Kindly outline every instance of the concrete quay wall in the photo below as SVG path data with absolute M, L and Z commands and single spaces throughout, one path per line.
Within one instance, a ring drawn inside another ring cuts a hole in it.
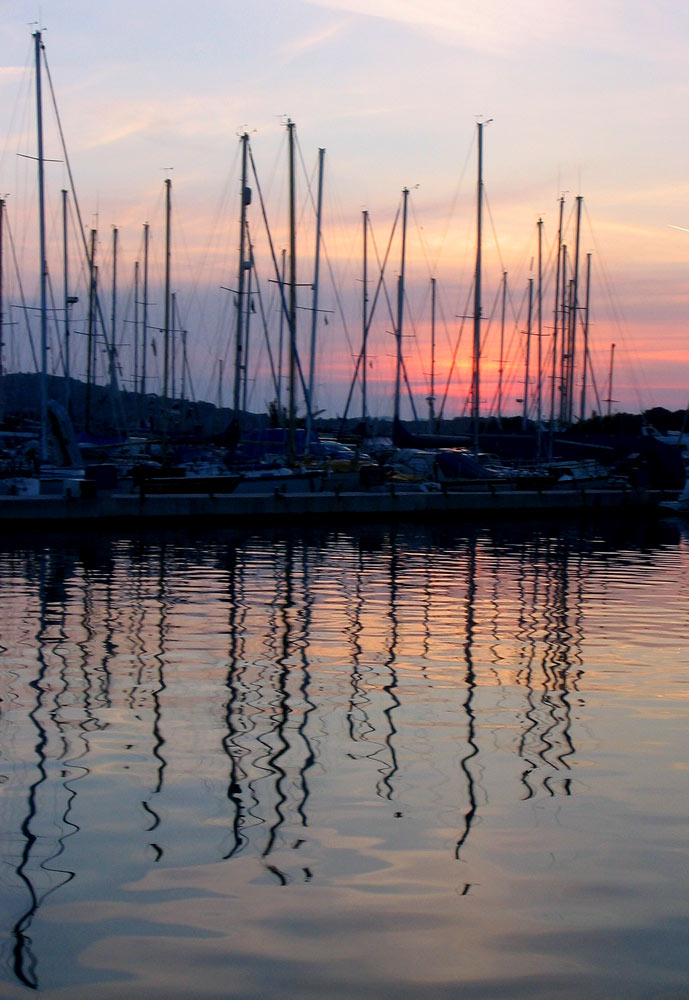
M 275 493 L 224 495 L 174 495 L 102 494 L 93 498 L 11 497 L 0 499 L 0 527 L 18 523 L 71 524 L 85 522 L 115 522 L 140 523 L 187 520 L 203 523 L 212 520 L 227 524 L 274 523 L 316 519 L 337 522 L 349 519 L 367 519 L 490 515 L 499 516 L 553 512 L 633 510 L 644 507 L 655 507 L 664 498 L 658 490 L 580 489 L 573 490 L 539 491 L 431 492 L 329 492 L 294 494 Z

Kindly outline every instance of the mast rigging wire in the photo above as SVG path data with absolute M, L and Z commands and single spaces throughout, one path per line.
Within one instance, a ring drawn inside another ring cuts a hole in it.
M 376 289 L 367 320 L 363 336 L 363 343 L 358 356 L 338 434 L 338 438 L 341 434 L 348 415 L 348 411 L 361 364 L 371 325 L 374 316 L 380 290 L 384 282 L 384 275 L 401 209 L 401 200 L 394 219 L 382 266 L 374 233 L 369 217 L 369 225 L 377 263 L 379 268 L 379 277 Z
M 32 355 L 36 372 L 40 371 L 31 328 L 30 320 L 17 259 L 16 250 L 9 219 L 9 215 L 6 211 L 5 216 L 5 222 L 12 254 L 21 302 L 22 312 L 23 310 Z
M 265 205 L 250 142 L 248 142 L 248 152 L 261 206 L 261 210 L 277 281 L 281 297 L 283 310 L 289 326 L 291 325 L 289 312 L 285 296 L 284 289 L 275 253 L 274 246 L 265 208 Z M 292 337 L 295 353 L 295 362 L 307 409 L 311 417 L 311 402 L 303 373 L 298 351 L 296 349 L 296 342 L 295 331 L 292 331 Z
M 45 47 L 41 42 L 41 50 L 52 100 L 54 113 L 69 179 L 72 196 L 78 219 L 83 248 L 88 261 L 89 254 L 87 242 L 70 162 L 50 71 L 45 52 Z M 113 342 L 109 344 L 105 320 L 97 288 L 95 298 L 97 312 L 100 318 L 103 335 L 109 354 L 112 386 L 111 401 L 115 422 L 120 419 L 119 427 L 121 431 L 127 430 L 123 404 L 118 389 L 118 383 L 114 363 L 115 354 L 114 335 L 113 331 Z

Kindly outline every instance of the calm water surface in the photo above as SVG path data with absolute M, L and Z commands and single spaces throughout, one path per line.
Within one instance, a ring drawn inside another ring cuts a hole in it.
M 689 535 L 672 521 L 649 526 L 520 525 L 454 529 L 417 527 L 242 535 L 225 532 L 0 539 L 0 712 L 0 996 L 220 998 L 291 1000 L 338 998 L 672 998 L 689 995 Z

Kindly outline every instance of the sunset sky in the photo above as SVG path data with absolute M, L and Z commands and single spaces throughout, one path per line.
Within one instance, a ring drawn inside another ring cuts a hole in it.
M 232 292 L 237 280 L 240 132 L 248 130 L 277 251 L 286 245 L 286 116 L 296 121 L 299 146 L 299 280 L 305 287 L 313 278 L 314 216 L 301 159 L 314 188 L 318 147 L 326 148 L 323 229 L 316 406 L 341 414 L 361 336 L 362 210 L 368 209 L 379 254 L 383 255 L 404 186 L 410 193 L 404 351 L 419 414 L 425 416 L 430 366 L 430 276 L 438 278 L 436 392 L 442 396 L 472 280 L 475 235 L 476 121 L 492 119 L 484 131 L 484 346 L 482 410 L 494 409 L 500 318 L 494 309 L 504 268 L 511 297 L 505 336 L 505 412 L 522 408 L 527 278 L 537 278 L 537 220 L 543 218 L 543 357 L 550 351 L 554 288 L 552 265 L 561 194 L 570 247 L 576 195 L 584 196 L 581 254 L 592 253 L 590 330 L 592 363 L 601 404 L 605 409 L 610 349 L 616 343 L 613 409 L 683 408 L 689 399 L 689 231 L 689 200 L 689 75 L 686 52 L 689 7 L 684 0 L 482 0 L 252 0 L 199 0 L 193 5 L 145 0 L 100 4 L 78 0 L 2 0 L 0 92 L 0 182 L 27 300 L 36 305 L 35 164 L 17 153 L 35 155 L 32 32 L 39 17 L 85 228 L 98 228 L 104 312 L 111 316 L 112 227 L 118 227 L 118 335 L 123 384 L 131 378 L 133 265 L 142 255 L 142 223 L 150 222 L 152 289 L 162 276 L 165 177 L 173 186 L 173 287 L 188 340 L 194 391 L 201 398 L 217 399 L 218 358 L 229 372 L 233 355 Z M 370 401 L 373 415 L 391 412 L 392 320 L 381 298 L 371 330 Z M 46 165 L 51 274 L 56 296 L 62 296 L 60 190 L 67 185 L 64 163 Z M 257 196 L 249 210 L 263 300 L 275 350 L 278 307 Z M 257 300 L 250 367 L 249 408 L 261 411 L 272 396 Z M 4 266 L 12 326 L 5 338 L 7 366 L 29 366 L 29 356 L 20 342 L 17 274 Z M 445 416 L 461 413 L 468 390 L 471 338 L 468 321 L 459 345 Z M 400 266 L 399 227 L 391 250 L 385 285 L 392 303 Z M 83 326 L 83 266 L 74 262 L 75 328 Z M 300 288 L 303 368 L 310 325 L 310 290 Z M 46 123 L 46 158 L 63 159 L 53 124 Z M 151 295 L 151 326 L 160 326 L 160 291 Z M 151 391 L 158 391 L 159 358 L 150 357 Z M 225 379 L 222 402 L 231 402 L 231 380 Z M 591 389 L 587 407 L 598 406 Z M 371 297 L 375 275 L 370 256 Z

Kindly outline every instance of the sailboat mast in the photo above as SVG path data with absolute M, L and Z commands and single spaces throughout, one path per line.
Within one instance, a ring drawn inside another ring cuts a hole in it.
M 540 217 L 538 223 L 538 285 L 537 289 L 538 305 L 538 338 L 537 361 L 538 370 L 537 381 L 537 412 L 539 448 L 539 458 L 540 456 L 540 440 L 542 416 L 542 302 L 543 280 L 542 255 L 542 243 L 543 221 Z
M 186 379 L 187 357 L 187 331 L 182 329 L 182 360 L 181 383 L 181 398 L 182 416 L 183 422 L 186 422 L 185 404 L 186 392 Z
M 589 362 L 589 319 L 590 297 L 591 259 L 591 253 L 587 253 L 586 284 L 584 320 L 583 339 L 583 373 L 581 395 L 580 420 L 586 420 L 587 373 Z
M 238 417 L 240 405 L 240 394 L 243 360 L 243 328 L 245 272 L 247 268 L 246 255 L 246 210 L 248 202 L 247 171 L 248 133 L 241 135 L 242 159 L 239 262 L 238 273 L 238 296 L 236 318 L 236 342 L 233 403 L 234 415 Z
M 481 290 L 482 246 L 482 212 L 483 190 L 483 131 L 484 123 L 478 121 L 478 166 L 477 189 L 477 221 L 476 254 L 474 289 L 473 347 L 472 362 L 472 378 L 471 411 L 473 430 L 473 439 L 474 453 L 477 454 L 479 449 L 480 387 L 481 315 L 482 311 Z
M 566 402 L 567 354 L 569 337 L 568 336 L 567 310 L 568 254 L 567 244 L 561 244 L 561 285 L 560 289 L 561 299 L 560 305 L 561 325 L 560 383 L 560 426 L 564 426 L 566 422 Z
M 141 387 L 142 402 L 144 407 L 144 414 L 146 405 L 145 400 L 147 388 L 148 319 L 148 287 L 149 265 L 149 223 L 144 223 L 144 253 L 143 296 L 142 335 L 142 354 Z
M 368 293 L 368 211 L 363 209 L 363 282 L 362 305 L 362 419 L 365 425 L 367 417 L 367 317 Z
M 319 147 L 318 156 L 318 182 L 315 253 L 312 311 L 308 396 L 306 431 L 306 451 L 309 452 L 310 446 L 315 380 L 316 337 L 317 333 L 321 235 L 324 164 L 325 149 Z
M 296 437 L 295 433 L 296 413 L 296 331 L 297 297 L 296 240 L 295 160 L 294 123 L 289 119 L 287 123 L 288 135 L 289 165 L 289 220 L 290 242 L 290 288 L 289 311 L 289 411 L 288 442 L 290 459 L 294 460 L 296 456 Z
M 430 394 L 428 398 L 429 408 L 429 432 L 434 434 L 435 428 L 435 333 L 436 311 L 436 278 L 431 276 L 431 360 L 430 383 Z
M 62 217 L 63 239 L 63 298 L 64 320 L 64 365 L 65 387 L 65 409 L 69 414 L 70 406 L 70 395 L 71 391 L 70 382 L 70 333 L 69 310 L 70 305 L 69 296 L 68 251 L 68 190 L 62 189 Z
M 134 265 L 134 377 L 133 379 L 134 389 L 135 394 L 138 388 L 139 366 L 139 271 L 139 261 L 137 260 Z
M 400 397 L 402 362 L 402 348 L 405 278 L 406 242 L 407 216 L 409 189 L 403 188 L 403 214 L 401 260 L 400 274 L 398 281 L 398 299 L 396 341 L 397 350 L 396 359 L 395 393 L 394 402 L 394 424 L 398 424 L 400 417 Z
M 249 372 L 250 325 L 251 315 L 252 291 L 252 281 L 254 274 L 254 266 L 253 249 L 249 237 L 249 258 L 248 279 L 246 299 L 247 306 L 245 312 L 245 325 L 243 341 L 244 345 L 243 360 L 242 397 L 242 411 L 247 412 L 247 403 Z
M 115 391 L 115 379 L 116 343 L 117 343 L 116 334 L 117 282 L 117 264 L 118 242 L 118 230 L 115 226 L 113 229 L 113 262 L 112 285 L 112 299 L 111 320 L 112 340 L 109 353 L 110 355 L 110 378 L 112 391 Z
M 181 367 L 180 378 L 180 393 L 181 401 L 183 404 L 185 387 L 184 380 L 184 332 L 181 327 L 181 321 L 179 313 L 179 307 L 176 293 L 173 293 L 172 300 L 172 319 L 173 329 L 177 335 L 177 340 L 182 357 L 180 363 Z M 173 362 L 173 399 L 177 397 L 175 395 L 176 389 L 176 375 L 177 367 L 175 354 Z
M 573 283 L 572 296 L 572 307 L 570 319 L 570 342 L 568 352 L 568 361 L 569 365 L 568 372 L 567 401 L 567 422 L 572 423 L 574 412 L 574 385 L 576 350 L 576 331 L 578 316 L 578 297 L 579 277 L 580 243 L 582 196 L 577 196 L 577 210 Z
M 282 407 L 283 369 L 283 359 L 284 351 L 283 347 L 284 335 L 284 326 L 285 310 L 282 304 L 285 300 L 284 292 L 286 272 L 286 250 L 284 247 L 281 252 L 280 296 L 280 308 L 279 331 L 278 355 L 277 397 L 278 419 L 280 427 L 284 425 Z
M 507 285 L 508 272 L 503 270 L 501 313 L 500 344 L 498 382 L 498 391 L 497 414 L 499 427 L 501 426 L 502 416 L 503 388 L 504 356 L 505 325 Z
M 607 401 L 608 405 L 607 410 L 608 419 L 611 415 L 612 393 L 613 385 L 613 369 L 614 365 L 615 343 L 611 343 L 611 348 L 609 369 L 608 390 L 608 397 Z
M 568 350 L 567 357 L 568 369 L 566 393 L 566 404 L 565 424 L 570 426 L 573 416 L 573 403 L 572 399 L 574 378 L 573 374 L 574 358 L 574 335 L 573 326 L 576 321 L 575 296 L 575 281 L 573 276 L 568 283 L 567 311 L 568 329 Z
M 171 357 L 170 372 L 170 397 L 174 403 L 175 398 L 176 386 L 176 320 L 177 308 L 176 293 L 172 291 L 171 298 L 171 327 L 170 334 L 171 344 L 170 353 Z
M 37 150 L 38 172 L 39 213 L 40 294 L 41 365 L 40 382 L 41 461 L 45 462 L 47 458 L 47 276 L 45 214 L 44 156 L 43 143 L 42 93 L 41 82 L 41 32 L 37 30 L 34 34 L 35 52 L 36 99 L 37 119 Z
M 167 177 L 165 181 L 166 193 L 166 226 L 165 249 L 165 279 L 164 302 L 164 354 L 163 377 L 163 435 L 165 436 L 167 429 L 168 383 L 169 367 L 169 353 L 170 347 L 169 343 L 170 323 L 170 274 L 171 252 L 171 179 Z
M 562 231 L 564 204 L 564 195 L 559 200 L 559 221 L 557 241 L 556 277 L 555 288 L 554 313 L 553 350 L 552 354 L 551 405 L 550 420 L 551 442 L 554 429 L 557 389 L 558 330 L 559 308 L 559 297 L 562 251 Z
M 96 250 L 96 230 L 92 228 L 91 233 L 89 260 L 89 299 L 88 322 L 87 351 L 87 377 L 85 407 L 85 429 L 90 431 L 91 417 L 91 403 L 92 385 L 94 378 L 94 361 L 95 353 L 94 346 L 95 320 L 96 276 L 95 254 Z
M 526 337 L 527 337 L 526 350 L 525 373 L 523 404 L 522 429 L 524 432 L 527 428 L 528 416 L 529 394 L 530 370 L 530 348 L 532 332 L 532 315 L 533 293 L 533 278 L 528 278 L 528 313 Z

